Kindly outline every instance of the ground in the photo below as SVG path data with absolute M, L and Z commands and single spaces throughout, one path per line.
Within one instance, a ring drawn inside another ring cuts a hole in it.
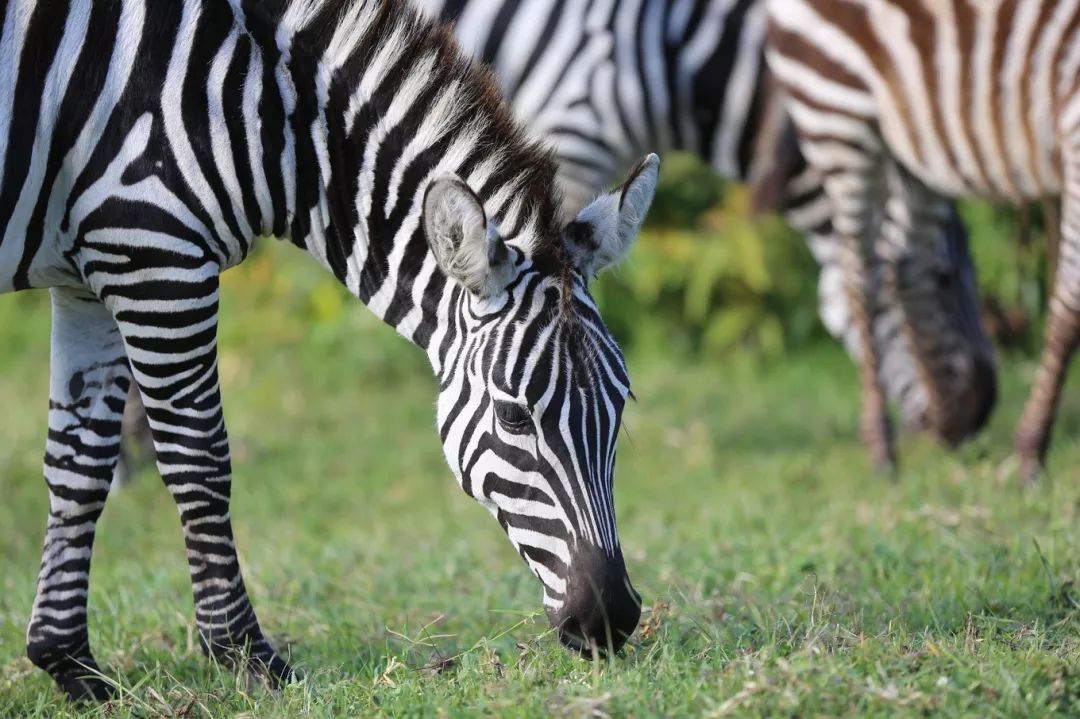
M 273 693 L 205 661 L 193 639 L 192 606 L 177 514 L 164 488 L 148 470 L 109 500 L 95 547 L 89 630 L 100 662 L 120 688 L 119 699 L 104 709 L 105 716 L 333 716 L 466 714 L 605 716 L 907 715 L 940 712 L 953 716 L 1076 716 L 1080 711 L 1078 550 L 1080 377 L 1072 377 L 1046 481 L 1035 492 L 1019 490 L 1008 473 L 1009 439 L 1034 367 L 1028 360 L 1004 360 L 1002 401 L 986 434 L 954 454 L 915 436 L 901 439 L 903 467 L 895 481 L 873 475 L 855 438 L 855 372 L 839 350 L 830 346 L 757 367 L 750 362 L 672 361 L 652 351 L 629 358 L 637 401 L 628 411 L 617 473 L 618 518 L 629 570 L 647 605 L 642 625 L 624 653 L 610 662 L 582 660 L 561 650 L 540 613 L 540 589 L 489 515 L 456 487 L 442 459 L 434 424 L 434 387 L 422 356 L 369 316 L 301 273 L 286 286 L 257 259 L 226 287 L 221 365 L 236 468 L 233 514 L 246 578 L 265 629 L 306 673 L 306 681 Z M 44 439 L 48 352 L 47 299 L 32 293 L 0 298 L 0 558 L 0 716 L 54 717 L 73 711 L 24 655 L 24 640 L 47 512 L 39 465 Z

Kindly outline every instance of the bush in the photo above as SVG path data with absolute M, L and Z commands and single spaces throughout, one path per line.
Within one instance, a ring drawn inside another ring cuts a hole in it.
M 1046 296 L 1050 275 L 1046 223 L 1042 208 L 1037 206 L 1016 209 L 977 202 L 961 202 L 959 209 L 969 233 L 972 255 L 977 272 L 978 284 L 983 303 L 985 323 L 990 334 L 1001 347 L 1030 354 L 1036 353 L 1041 345 L 1041 328 L 1046 312 Z
M 596 283 L 595 292 L 612 331 L 628 348 L 717 356 L 739 351 L 769 357 L 826 336 L 817 319 L 816 296 L 817 267 L 804 243 L 776 216 L 751 217 L 748 193 L 741 186 L 723 183 L 708 166 L 689 156 L 678 155 L 666 158 L 661 181 L 648 223 L 628 261 Z
M 646 226 L 628 261 L 594 283 L 594 292 L 613 333 L 627 349 L 671 355 L 717 356 L 741 353 L 755 359 L 770 358 L 828 338 L 817 317 L 817 267 L 803 241 L 778 216 L 751 217 L 747 190 L 737 184 L 725 183 L 707 166 L 688 154 L 665 157 L 662 180 Z M 1026 352 L 1038 351 L 1048 273 L 1043 214 L 1032 210 L 1028 215 L 982 203 L 968 202 L 959 204 L 968 229 L 989 330 L 1002 345 Z M 262 248 L 237 271 L 226 274 L 226 286 L 232 293 L 253 294 L 274 313 L 273 332 L 285 339 L 323 342 L 332 354 L 377 330 L 349 309 L 354 305 L 342 286 L 290 246 Z M 268 329 L 228 326 L 224 329 L 233 340 L 242 341 L 244 334 Z

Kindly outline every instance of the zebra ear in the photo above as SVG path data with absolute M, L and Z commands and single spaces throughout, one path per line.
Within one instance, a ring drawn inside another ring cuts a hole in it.
M 422 221 L 427 241 L 441 270 L 478 297 L 491 297 L 504 289 L 510 280 L 511 263 L 508 250 L 494 231 L 490 231 L 481 201 L 468 185 L 455 175 L 448 175 L 431 181 L 424 195 Z
M 565 243 L 572 262 L 588 278 L 624 259 L 637 235 L 653 200 L 659 173 L 660 160 L 656 154 L 650 154 L 638 162 L 620 187 L 599 197 L 585 207 L 567 227 L 564 233 Z

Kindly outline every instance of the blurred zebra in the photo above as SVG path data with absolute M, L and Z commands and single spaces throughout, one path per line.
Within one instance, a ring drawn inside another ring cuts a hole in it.
M 825 187 L 836 209 L 834 223 L 850 253 L 845 269 L 856 322 L 866 331 L 868 288 L 859 278 L 868 259 L 864 250 L 875 243 L 891 252 L 917 255 L 935 240 L 926 230 L 927 217 L 938 210 L 938 193 L 1019 203 L 1039 198 L 1062 196 L 1061 246 L 1042 361 L 1015 437 L 1022 478 L 1029 482 L 1042 467 L 1065 374 L 1080 335 L 1080 24 L 1080 3 L 1076 0 L 964 3 L 936 0 L 913 3 L 885 0 L 775 0 L 770 6 L 769 64 L 790 95 L 790 108 L 806 158 L 825 176 Z M 882 422 L 881 409 L 867 414 L 866 422 Z M 878 228 L 882 206 L 892 226 Z
M 821 268 L 818 305 L 825 325 L 865 370 L 859 326 L 853 322 L 842 280 L 839 247 L 832 229 L 832 210 L 816 168 L 807 167 L 790 135 L 786 115 L 763 59 L 765 8 L 763 0 L 611 0 L 605 3 L 564 0 L 412 0 L 422 11 L 452 23 L 462 47 L 492 66 L 520 121 L 555 148 L 565 193 L 565 216 L 570 219 L 599 187 L 611 182 L 648 148 L 689 150 L 727 178 L 755 181 L 762 204 L 781 211 L 791 226 L 802 233 Z M 878 385 L 896 402 L 907 425 L 928 430 L 952 446 L 981 429 L 996 400 L 996 379 L 991 346 L 983 331 L 965 230 L 950 206 L 942 203 L 929 229 L 941 235 L 923 257 L 891 257 L 873 265 L 872 332 L 879 367 L 876 381 L 864 380 L 864 405 L 885 406 Z M 118 467 L 118 486 L 137 466 L 136 456 L 149 456 L 149 432 L 137 393 L 132 391 L 124 425 L 127 442 Z M 876 456 L 878 464 L 894 463 L 889 426 L 864 436 Z
M 807 166 L 793 141 L 781 98 L 764 64 L 765 2 L 753 0 L 413 0 L 421 9 L 452 23 L 462 47 L 491 65 L 520 120 L 555 148 L 570 214 L 587 201 L 596 187 L 614 180 L 645 148 L 692 151 L 724 177 L 756 184 L 761 202 L 781 211 L 791 226 L 803 234 L 822 269 L 819 285 L 820 313 L 829 331 L 843 341 L 857 361 L 869 343 L 852 320 L 843 286 L 831 209 L 816 168 Z M 869 356 L 880 358 L 876 379 L 899 404 L 907 425 L 928 429 L 948 444 L 956 444 L 983 427 L 996 398 L 996 382 L 992 348 L 981 327 L 978 302 L 964 228 L 949 204 L 934 207 L 935 244 L 920 246 L 921 255 L 888 256 L 868 270 L 873 275 L 873 333 L 875 349 Z M 872 447 L 880 438 L 868 435 Z
M 241 577 L 230 519 L 231 462 L 219 391 L 216 344 L 220 272 L 246 259 L 256 235 L 282 236 L 307 251 L 379 317 L 426 352 L 438 378 L 438 428 L 449 465 L 463 489 L 491 512 L 543 586 L 543 603 L 564 644 L 582 651 L 618 649 L 637 624 L 641 603 L 627 576 L 616 530 L 612 492 L 616 437 L 629 384 L 624 360 L 588 293 L 588 279 L 626 254 L 651 201 L 659 169 L 655 154 L 636 165 L 624 185 L 592 202 L 566 227 L 560 222 L 555 161 L 521 132 L 486 71 L 461 56 L 451 36 L 394 0 L 153 0 L 69 3 L 50 0 L 0 2 L 0 214 L 0 291 L 52 287 L 53 315 L 49 429 L 44 470 L 51 501 L 42 562 L 27 638 L 28 654 L 70 697 L 102 699 L 110 693 L 88 646 L 86 607 L 92 542 L 117 460 L 124 398 L 134 379 L 147 405 L 160 471 L 180 511 L 203 650 L 278 681 L 294 675 L 261 632 Z

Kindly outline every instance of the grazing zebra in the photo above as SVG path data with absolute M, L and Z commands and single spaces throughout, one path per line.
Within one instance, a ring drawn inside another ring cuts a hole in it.
M 568 219 L 590 198 L 595 189 L 611 181 L 647 148 L 690 150 L 726 177 L 757 182 L 763 203 L 781 210 L 791 226 L 803 233 L 822 268 L 819 285 L 820 311 L 826 326 L 858 360 L 864 340 L 851 316 L 843 284 L 838 243 L 831 227 L 832 211 L 816 168 L 805 165 L 795 144 L 788 141 L 782 104 L 764 64 L 765 0 L 611 0 L 605 3 L 565 0 L 413 0 L 425 12 L 453 23 L 462 46 L 492 66 L 520 121 L 556 148 Z M 948 444 L 957 444 L 983 426 L 995 401 L 996 381 L 991 347 L 983 332 L 965 233 L 951 206 L 942 205 L 932 229 L 943 237 L 902 258 L 890 257 L 873 265 L 872 336 L 880 366 L 868 401 L 880 402 L 878 381 L 899 405 L 906 425 L 927 429 Z M 132 392 L 125 435 L 150 437 L 138 409 L 138 393 Z M 869 436 L 869 444 L 889 447 L 878 463 L 891 464 L 891 439 Z
M 875 241 L 900 254 L 915 253 L 935 240 L 925 231 L 928 218 L 939 210 L 938 193 L 1019 203 L 1041 198 L 1062 196 L 1061 244 L 1042 361 L 1017 431 L 1016 444 L 1022 478 L 1029 482 L 1042 468 L 1065 373 L 1080 336 L 1080 7 L 1078 0 L 1026 0 L 1022 2 L 960 2 L 931 0 L 915 3 L 884 0 L 775 0 L 770 7 L 769 64 L 790 95 L 789 107 L 807 160 L 822 172 L 836 211 L 833 223 L 850 250 L 845 268 L 855 318 L 865 334 L 867 287 L 858 280 L 868 257 L 861 251 Z M 883 407 L 868 407 L 865 422 L 883 422 Z M 882 206 L 893 227 L 878 230 Z M 868 356 L 872 368 L 878 357 Z
M 763 51 L 767 17 L 764 0 L 611 0 L 601 3 L 578 0 L 413 0 L 424 11 L 453 23 L 461 46 L 491 65 L 516 113 L 533 133 L 554 145 L 571 214 L 587 200 L 594 188 L 611 181 L 646 148 L 687 150 L 699 156 L 724 177 L 772 184 L 773 202 L 794 228 L 804 234 L 822 269 L 820 285 L 821 313 L 827 327 L 859 358 L 864 341 L 851 318 L 839 268 L 838 244 L 831 226 L 832 211 L 816 168 L 805 166 L 795 144 L 785 141 L 786 119 L 773 80 L 765 70 Z M 950 206 L 942 205 L 934 230 L 942 238 L 899 262 L 892 256 L 875 265 L 874 330 L 879 381 L 900 405 L 907 424 L 925 428 L 952 445 L 971 435 L 984 425 L 995 400 L 996 383 L 992 349 L 980 325 L 978 303 L 964 229 Z
M 616 532 L 612 491 L 616 436 L 629 383 L 624 361 L 588 293 L 588 279 L 626 254 L 651 201 L 659 168 L 655 154 L 638 163 L 623 186 L 596 199 L 565 227 L 560 223 L 555 161 L 521 132 L 487 72 L 462 57 L 451 36 L 395 0 L 156 0 L 98 2 L 11 0 L 0 4 L 0 155 L 2 159 L 0 291 L 52 287 L 53 317 L 49 428 L 44 471 L 51 499 L 42 565 L 28 632 L 28 655 L 72 698 L 104 698 L 109 692 L 89 648 L 85 614 L 94 527 L 108 497 L 126 392 L 134 380 L 148 409 L 160 472 L 180 511 L 194 592 L 196 621 L 204 651 L 262 674 L 272 680 L 289 679 L 293 671 L 264 638 L 241 578 L 229 515 L 231 464 L 218 383 L 216 344 L 220 272 L 244 260 L 256 235 L 277 235 L 307 250 L 372 311 L 427 353 L 438 380 L 438 429 L 449 465 L 464 491 L 490 510 L 543 587 L 543 603 L 564 644 L 580 650 L 619 648 L 637 625 L 641 601 L 629 582 Z

